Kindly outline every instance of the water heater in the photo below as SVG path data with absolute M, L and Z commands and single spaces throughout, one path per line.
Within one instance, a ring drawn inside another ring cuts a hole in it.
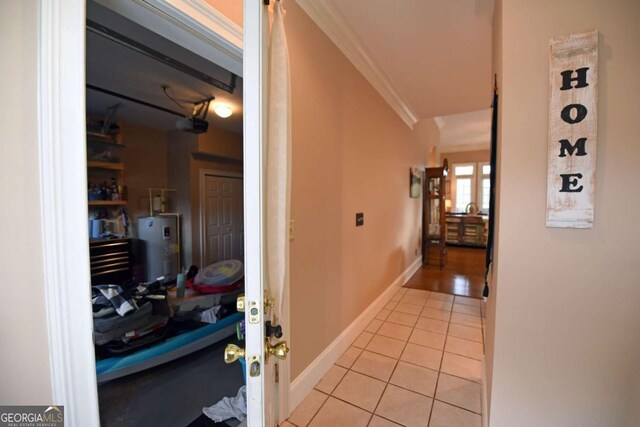
M 168 279 L 175 279 L 178 272 L 179 261 L 178 216 L 153 216 L 138 218 L 138 237 L 142 246 L 141 251 L 144 257 L 145 273 L 146 281 L 152 281 L 161 276 L 165 276 Z

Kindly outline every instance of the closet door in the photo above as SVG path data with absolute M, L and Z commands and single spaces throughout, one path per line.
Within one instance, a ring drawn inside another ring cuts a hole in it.
M 217 176 L 207 174 L 204 178 L 204 228 L 203 232 L 204 248 L 202 266 L 206 266 L 222 260 L 235 259 L 244 261 L 243 183 L 241 178 Z

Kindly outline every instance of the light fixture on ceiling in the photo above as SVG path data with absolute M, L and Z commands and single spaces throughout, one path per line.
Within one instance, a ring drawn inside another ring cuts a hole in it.
M 230 106 L 226 104 L 219 103 L 214 105 L 214 110 L 215 114 L 222 118 L 226 118 L 232 115 L 233 112 Z

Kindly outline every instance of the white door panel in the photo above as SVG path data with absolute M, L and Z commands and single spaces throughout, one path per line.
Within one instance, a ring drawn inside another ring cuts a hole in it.
M 245 223 L 246 243 L 245 252 L 245 301 L 247 309 L 245 313 L 245 356 L 247 368 L 247 421 L 248 427 L 273 427 L 277 422 L 274 416 L 275 408 L 273 370 L 273 363 L 265 365 L 264 290 L 264 250 L 263 243 L 265 234 L 264 225 L 264 186 L 266 126 L 266 88 L 268 24 L 268 12 L 262 1 L 244 0 L 244 38 L 243 42 L 244 90 L 243 98 L 244 124 L 244 138 L 243 155 L 244 159 Z M 253 303 L 260 318 L 257 322 L 252 322 L 251 309 Z M 252 366 L 259 366 L 259 373 L 252 373 Z
M 203 257 L 203 266 L 209 265 L 219 261 L 230 259 L 244 260 L 243 243 L 243 223 L 243 187 L 241 178 L 220 176 L 212 174 L 205 174 L 204 179 L 204 234 L 205 243 Z

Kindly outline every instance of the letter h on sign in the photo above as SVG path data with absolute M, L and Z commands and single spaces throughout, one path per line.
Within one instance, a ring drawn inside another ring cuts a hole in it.
M 550 41 L 550 85 L 548 151 L 547 204 L 546 221 L 547 227 L 578 228 L 591 228 L 593 224 L 595 166 L 596 168 L 598 52 L 597 45 L 598 37 L 597 30 L 580 33 L 576 33 L 555 37 Z

